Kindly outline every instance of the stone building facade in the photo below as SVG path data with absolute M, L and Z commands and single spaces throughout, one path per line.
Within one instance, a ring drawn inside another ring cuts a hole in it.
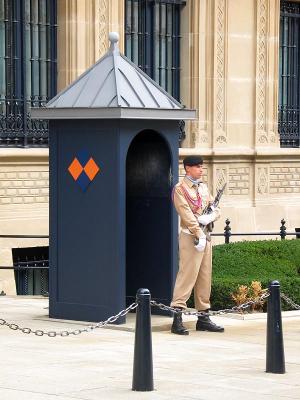
M 231 220 L 232 231 L 244 232 L 279 231 L 280 219 L 285 218 L 288 231 L 300 226 L 300 147 L 281 147 L 278 129 L 280 41 L 280 0 L 186 0 L 181 9 L 180 26 L 180 101 L 188 107 L 197 109 L 197 119 L 185 125 L 186 136 L 179 150 L 180 160 L 188 154 L 201 154 L 205 160 L 205 178 L 214 194 L 223 183 L 227 182 L 226 192 L 222 200 L 222 219 L 216 223 L 216 231 L 222 232 L 226 216 Z M 57 91 L 61 90 L 103 55 L 108 47 L 108 33 L 113 30 L 120 33 L 120 50 L 125 52 L 125 21 L 126 5 L 124 0 L 58 0 L 57 5 Z M 17 148 L 1 146 L 0 151 L 0 196 L 1 234 L 48 234 L 48 148 Z M 47 245 L 47 239 L 20 239 L 0 238 L 0 265 L 12 265 L 11 248 Z M 8 293 L 15 293 L 13 272 L 0 270 L 0 289 Z M 184 172 L 180 161 L 179 170 L 182 177 Z

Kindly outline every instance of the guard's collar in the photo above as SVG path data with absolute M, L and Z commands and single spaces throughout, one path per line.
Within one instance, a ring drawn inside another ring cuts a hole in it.
M 199 180 L 195 180 L 187 175 L 185 175 L 184 179 L 186 184 L 191 188 L 192 187 L 195 185 L 199 186 L 200 183 L 203 183 Z

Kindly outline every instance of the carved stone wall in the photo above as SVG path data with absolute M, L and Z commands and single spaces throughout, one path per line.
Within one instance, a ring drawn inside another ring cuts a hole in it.
M 269 186 L 270 184 L 270 193 L 276 194 L 283 193 L 287 194 L 300 193 L 300 165 L 295 165 L 293 166 L 285 164 L 285 166 L 274 166 L 270 167 Z
M 223 187 L 225 183 L 229 182 L 228 181 L 228 170 L 227 166 L 216 166 L 215 170 L 215 189 L 217 190 Z M 226 186 L 224 194 L 225 195 L 227 194 L 229 189 L 228 186 Z
M 202 38 L 200 31 L 200 10 L 201 2 L 194 0 L 190 0 L 182 10 L 181 27 L 181 51 L 180 55 L 181 67 L 181 83 L 180 88 L 181 102 L 189 108 L 196 109 L 198 112 L 196 121 L 187 121 L 186 126 L 186 137 L 183 143 L 183 146 L 188 147 L 195 147 L 198 136 L 199 136 L 200 124 L 200 109 L 199 107 L 201 91 L 199 85 L 199 80 L 200 66 L 206 67 L 204 62 L 200 60 L 200 48 L 199 43 Z
M 41 203 L 48 203 L 49 199 L 49 176 L 48 167 L 35 169 L 34 172 L 30 166 L 26 172 L 25 167 L 12 169 L 6 168 L 0 168 L 0 204 L 18 204 Z
M 274 146 L 279 147 L 278 135 L 276 131 L 277 123 L 276 124 L 277 117 L 278 97 L 278 66 L 279 58 L 278 54 L 279 14 L 279 0 L 258 0 L 256 4 L 257 36 L 256 65 L 256 146 Z
M 220 145 L 224 146 L 227 142 L 226 123 L 226 114 L 225 110 L 226 98 L 226 81 L 225 77 L 226 69 L 226 45 L 227 23 L 227 0 L 215 0 L 215 29 L 214 36 L 215 34 L 214 53 L 214 145 L 216 146 Z
M 257 61 L 256 98 L 256 118 L 258 141 L 260 143 L 268 143 L 267 129 L 266 122 L 266 102 L 267 94 L 266 96 L 267 88 L 267 59 L 268 55 L 267 50 L 267 44 L 268 36 L 267 38 L 268 6 L 268 0 L 257 0 L 257 52 L 256 57 Z
M 300 149 L 281 149 L 277 127 L 278 107 L 280 0 L 219 0 L 213 1 L 199 0 L 199 16 L 190 15 L 190 19 L 199 19 L 201 25 L 199 31 L 200 39 L 197 43 L 200 69 L 198 87 L 202 89 L 199 98 L 199 118 L 189 126 L 194 140 L 179 150 L 180 158 L 190 154 L 199 154 L 204 157 L 209 188 L 213 193 L 227 181 L 226 193 L 222 199 L 223 222 L 217 221 L 216 230 L 222 231 L 225 217 L 229 217 L 234 225 L 234 229 L 241 231 L 270 230 L 277 229 L 281 218 L 286 218 L 288 230 L 300 225 Z
M 259 195 L 268 195 L 269 193 L 269 166 L 267 165 L 263 166 L 258 166 L 257 169 L 257 183 L 256 190 Z
M 101 55 L 105 54 L 108 48 L 108 39 L 107 41 L 109 31 L 108 22 L 108 1 L 106 0 L 101 0 L 103 1 L 99 1 L 97 12 L 98 12 L 99 30 L 98 36 L 99 40 L 98 53 L 99 57 L 101 57 Z
M 256 204 L 262 203 L 279 204 L 284 197 L 284 203 L 293 206 L 300 203 L 300 163 L 293 160 L 288 161 L 277 159 L 273 160 L 268 163 L 257 164 L 256 169 L 257 178 L 256 181 Z
M 248 167 L 230 167 L 228 173 L 228 179 L 229 177 L 228 184 L 228 194 L 231 195 L 249 195 L 250 177 L 249 172 L 250 174 L 250 168 Z
M 59 0 L 58 5 L 58 90 L 61 90 L 75 79 L 102 56 L 106 51 L 108 47 L 108 33 L 111 31 L 118 31 L 120 35 L 120 48 L 123 49 L 124 43 L 124 1 L 118 0 Z

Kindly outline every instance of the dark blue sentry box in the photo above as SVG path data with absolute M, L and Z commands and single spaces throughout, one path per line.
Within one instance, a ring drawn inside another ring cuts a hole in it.
M 110 50 L 93 66 L 43 108 L 32 110 L 32 117 L 50 120 L 50 300 L 49 311 L 50 317 L 76 320 L 99 321 L 117 313 L 135 300 L 136 291 L 141 287 L 149 288 L 154 300 L 170 303 L 178 263 L 177 248 L 178 219 L 171 201 L 172 186 L 178 181 L 178 146 L 179 120 L 195 118 L 195 111 L 184 108 L 129 60 L 119 52 L 117 45 L 118 34 L 110 33 Z

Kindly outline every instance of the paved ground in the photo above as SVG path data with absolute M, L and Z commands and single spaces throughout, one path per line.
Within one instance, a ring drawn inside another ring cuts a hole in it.
M 223 317 L 214 318 L 218 322 L 223 323 L 226 329 L 224 334 L 192 331 L 188 337 L 182 337 L 170 334 L 166 329 L 170 324 L 171 318 L 153 317 L 153 325 L 156 330 L 153 334 L 154 383 L 155 392 L 131 392 L 134 334 L 131 329 L 134 315 L 130 315 L 130 320 L 126 327 L 129 330 L 99 329 L 90 333 L 64 338 L 38 337 L 11 330 L 4 326 L 0 326 L 0 400 L 87 400 L 142 399 L 165 400 L 169 399 L 230 400 L 300 399 L 300 312 L 294 312 L 284 315 L 283 322 L 287 374 L 265 374 L 266 330 L 266 322 L 264 318 L 242 320 Z M 47 317 L 47 299 L 2 296 L 0 300 L 0 318 L 15 322 L 23 327 L 48 330 L 77 329 L 85 324 L 62 321 L 50 321 Z M 194 329 L 195 321 L 187 321 L 187 326 Z

